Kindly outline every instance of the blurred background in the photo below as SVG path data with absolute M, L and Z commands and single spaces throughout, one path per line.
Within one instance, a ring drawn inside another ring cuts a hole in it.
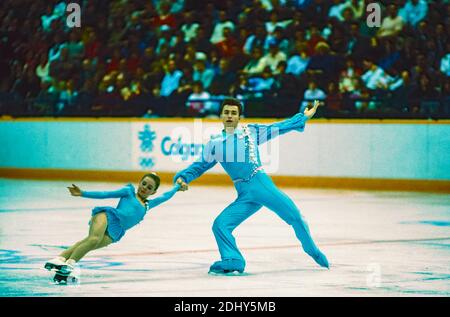
M 305 108 L 313 98 L 324 101 L 316 116 L 331 118 L 450 118 L 450 46 L 448 41 L 450 10 L 449 1 L 400 0 L 376 2 L 381 6 L 380 27 L 369 27 L 367 23 L 369 1 L 359 0 L 336 1 L 312 0 L 263 0 L 221 1 L 95 0 L 73 1 L 81 6 L 81 27 L 68 27 L 67 1 L 2 0 L 0 4 L 0 115 L 18 117 L 40 116 L 137 117 L 215 117 L 223 96 L 234 96 L 244 101 L 244 117 L 287 117 Z

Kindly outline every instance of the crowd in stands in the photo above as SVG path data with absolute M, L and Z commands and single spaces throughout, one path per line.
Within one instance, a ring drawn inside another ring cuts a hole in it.
M 323 101 L 318 115 L 332 117 L 408 115 L 450 117 L 450 42 L 450 4 L 445 0 L 400 0 L 378 1 L 381 7 L 381 27 L 370 26 L 367 21 L 371 12 L 366 10 L 369 1 L 359 0 L 218 0 L 214 1 L 180 0 L 93 0 L 73 1 L 81 6 L 81 27 L 70 27 L 67 22 L 67 1 L 2 0 L 0 4 L 0 115 L 27 116 L 190 116 L 197 117 L 217 115 L 220 100 L 229 95 L 243 100 L 246 116 L 286 117 L 302 110 L 315 98 Z

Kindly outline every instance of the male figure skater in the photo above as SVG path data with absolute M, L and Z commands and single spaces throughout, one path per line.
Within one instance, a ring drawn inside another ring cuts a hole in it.
M 238 128 L 242 106 L 239 100 L 231 98 L 223 101 L 220 112 L 224 128 L 221 135 L 214 137 L 206 144 L 202 157 L 185 169 L 177 173 L 174 178 L 174 182 L 181 184 L 182 188 L 187 188 L 187 184 L 199 177 L 206 171 L 219 162 L 233 181 L 238 194 L 237 199 L 228 206 L 215 220 L 212 227 L 222 260 L 214 263 L 210 268 L 209 273 L 218 274 L 224 274 L 236 272 L 243 273 L 245 266 L 245 261 L 235 242 L 232 232 L 237 226 L 264 206 L 272 210 L 288 224 L 292 226 L 297 237 L 300 241 L 305 252 L 309 255 L 321 266 L 329 268 L 328 260 L 315 244 L 312 238 L 307 224 L 301 215 L 299 210 L 291 199 L 277 188 L 268 175 L 263 171 L 257 146 L 268 141 L 274 137 L 294 130 L 299 132 L 303 131 L 307 120 L 314 116 L 320 101 L 315 101 L 312 109 L 305 109 L 303 113 L 298 113 L 289 119 L 269 125 L 252 124 Z

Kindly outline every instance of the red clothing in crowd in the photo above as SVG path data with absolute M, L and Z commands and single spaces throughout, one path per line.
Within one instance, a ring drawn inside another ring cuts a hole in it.
M 177 27 L 177 22 L 175 16 L 172 14 L 168 14 L 170 15 L 162 16 L 157 16 L 153 19 L 152 24 L 153 27 L 160 27 L 163 25 L 167 25 L 174 29 Z
M 221 57 L 230 58 L 235 56 L 238 52 L 239 48 L 238 46 L 238 42 L 233 38 L 229 38 L 217 43 L 216 43 L 215 47 L 218 49 L 219 54 Z

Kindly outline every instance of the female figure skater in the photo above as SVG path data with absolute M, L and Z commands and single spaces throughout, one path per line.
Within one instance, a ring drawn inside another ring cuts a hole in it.
M 48 270 L 56 269 L 55 282 L 66 281 L 67 277 L 74 271 L 77 262 L 86 255 L 89 251 L 105 247 L 112 243 L 118 242 L 124 235 L 126 231 L 138 224 L 144 217 L 149 209 L 154 208 L 173 197 L 177 191 L 186 191 L 187 187 L 178 182 L 171 190 L 152 200 L 146 199 L 151 195 L 155 194 L 160 184 L 160 177 L 155 173 L 144 174 L 140 181 L 136 192 L 132 184 L 128 184 L 123 188 L 116 191 L 106 192 L 93 192 L 83 191 L 74 184 L 68 188 L 72 196 L 78 196 L 97 199 L 120 198 L 117 208 L 107 207 L 95 207 L 92 211 L 92 217 L 88 236 L 63 252 L 57 257 L 47 262 L 44 267 Z
M 180 185 L 185 186 L 200 176 L 219 162 L 233 181 L 237 192 L 237 197 L 215 220 L 212 228 L 222 259 L 212 264 L 210 268 L 210 273 L 217 274 L 233 273 L 234 271 L 243 272 L 246 264 L 243 256 L 238 248 L 232 233 L 240 224 L 264 206 L 273 211 L 292 227 L 305 252 L 315 260 L 320 266 L 329 268 L 329 263 L 326 257 L 319 249 L 313 240 L 308 226 L 294 202 L 285 194 L 278 189 L 267 174 L 263 171 L 259 155 L 258 146 L 277 136 L 293 131 L 303 132 L 307 119 L 312 118 L 320 103 L 316 100 L 311 109 L 306 109 L 289 119 L 269 125 L 252 124 L 238 129 L 242 107 L 240 100 L 231 98 L 223 101 L 220 112 L 224 128 L 221 135 L 213 137 L 205 146 L 202 157 L 185 169 L 175 174 L 174 181 Z

